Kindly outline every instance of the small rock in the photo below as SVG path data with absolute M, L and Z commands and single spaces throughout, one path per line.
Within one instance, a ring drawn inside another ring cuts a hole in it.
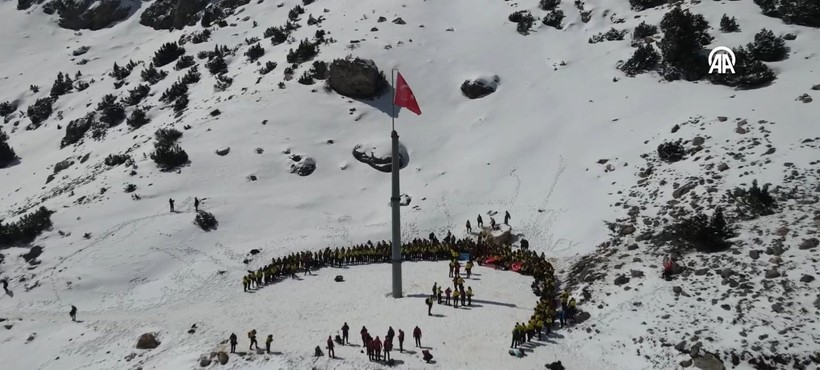
M 695 146 L 700 146 L 704 144 L 705 143 L 705 139 L 699 135 L 692 140 L 692 144 Z
M 787 227 L 783 226 L 783 227 L 778 228 L 775 233 L 777 235 L 782 237 L 787 235 L 789 233 L 790 229 Z
M 212 111 L 211 110 L 210 114 L 213 118 L 214 117 L 221 115 L 221 111 L 218 109 L 216 109 Z
M 753 259 L 755 260 L 759 259 L 760 255 L 760 251 L 756 250 L 752 250 L 749 252 L 749 256 Z
M 679 295 L 683 292 L 683 291 L 682 287 L 678 286 L 674 286 L 673 289 L 674 294 Z
M 381 23 L 387 21 L 386 17 L 380 16 L 377 21 L 379 23 Z
M 783 35 L 783 39 L 788 41 L 792 41 L 796 39 L 798 37 L 793 33 L 787 33 Z
M 620 275 L 615 279 L 614 284 L 619 286 L 622 285 L 629 283 L 630 279 L 626 276 L 624 275 Z
M 227 155 L 230 151 L 230 147 L 224 147 L 216 150 L 216 154 L 222 156 L 223 156 Z
M 633 243 L 627 247 L 628 248 L 626 249 L 630 251 L 639 249 L 639 247 L 637 243 Z
M 399 17 L 395 19 L 392 22 L 395 24 L 401 25 L 405 25 L 407 23 L 401 18 Z
M 690 367 L 693 363 L 694 362 L 690 359 L 688 359 L 680 362 L 681 367 L 686 368 Z
M 689 351 L 687 348 L 687 343 L 684 339 L 684 341 L 679 342 L 674 348 L 680 352 L 683 353 L 689 353 Z
M 693 181 L 693 182 L 688 183 L 679 187 L 673 191 L 672 196 L 673 194 L 673 198 L 677 199 L 681 197 L 693 189 L 698 185 L 698 183 Z
M 775 269 L 771 269 L 767 271 L 765 275 L 765 278 L 770 279 L 772 279 L 780 277 L 782 275 Z
M 619 233 L 621 236 L 629 235 L 633 234 L 636 230 L 635 226 L 633 225 L 622 225 L 620 230 Z
M 248 181 L 257 181 L 257 176 L 255 175 L 250 175 L 247 177 Z
M 725 171 L 729 169 L 729 168 L 728 164 L 724 163 L 720 163 L 717 168 L 720 171 Z
M 725 116 L 719 116 L 717 117 L 718 121 L 723 122 L 727 121 L 728 118 Z
M 805 274 L 800 278 L 800 282 L 806 283 L 810 283 L 814 281 L 815 279 L 815 277 L 811 275 Z
M 675 124 L 671 130 L 671 133 L 676 133 L 680 128 L 680 126 L 676 124 L 676 126 Z
M 697 276 L 701 276 L 706 275 L 709 269 L 707 268 L 701 268 L 703 269 L 699 269 L 695 270 L 695 275 Z
M 820 84 L 816 84 L 818 85 L 815 85 L 811 88 L 813 89 L 811 90 L 820 91 Z
M 201 359 L 200 357 L 200 366 L 203 367 L 207 367 L 211 365 L 212 361 L 212 360 L 206 357 L 202 357 Z
M 223 365 L 227 364 L 229 357 L 227 353 L 223 352 L 218 352 L 217 355 L 217 359 L 220 364 Z
M 776 152 L 776 148 L 772 147 L 770 148 L 764 153 L 762 154 L 764 155 L 768 155 L 772 154 Z
M 804 103 L 809 103 L 813 101 L 813 100 L 810 95 L 806 94 L 804 94 L 802 95 L 796 99 Z
M 820 240 L 817 239 L 819 238 L 809 238 L 811 239 L 806 239 L 802 241 L 798 248 L 801 250 L 805 250 L 812 249 L 820 245 Z
M 633 278 L 637 278 L 644 277 L 644 272 L 639 270 L 630 270 L 631 276 Z

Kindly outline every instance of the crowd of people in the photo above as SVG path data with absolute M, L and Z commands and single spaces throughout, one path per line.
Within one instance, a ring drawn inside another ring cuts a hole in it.
M 534 278 L 533 292 L 540 297 L 528 321 L 517 323 L 513 329 L 511 348 L 551 333 L 557 319 L 562 327 L 574 319 L 577 310 L 575 301 L 566 290 L 556 299 L 556 285 L 553 266 L 547 261 L 545 255 L 529 250 L 529 242 L 522 239 L 519 248 L 515 248 L 508 242 L 500 242 L 492 236 L 492 231 L 499 229 L 493 218 L 489 229 L 484 227 L 483 220 L 479 214 L 477 221 L 480 232 L 473 233 L 470 222 L 466 223 L 468 237 L 458 239 L 450 232 L 440 241 L 433 232 L 426 238 L 415 238 L 401 245 L 402 260 L 407 261 L 449 261 L 449 277 L 453 279 L 453 287 L 444 288 L 437 283 L 433 284 L 432 294 L 425 299 L 429 316 L 434 302 L 455 307 L 471 306 L 474 293 L 471 286 L 465 287 L 461 269 L 469 280 L 475 264 L 503 270 L 512 270 Z M 317 251 L 303 251 L 272 259 L 271 263 L 243 277 L 243 286 L 246 291 L 266 285 L 288 277 L 295 278 L 302 272 L 306 275 L 319 268 L 391 262 L 392 251 L 390 241 L 369 241 L 363 244 Z M 377 336 L 373 338 L 363 326 L 361 331 L 363 346 L 367 348 L 368 357 L 372 360 L 390 359 L 394 338 L 391 327 L 384 339 Z M 337 336 L 335 342 L 347 345 L 349 328 L 345 322 L 341 336 Z M 328 337 L 327 350 L 333 355 L 334 340 Z M 403 331 L 399 333 L 399 350 L 403 352 Z M 504 218 L 505 224 L 509 224 L 510 216 L 507 211 Z M 420 340 L 420 329 L 418 334 L 417 347 Z

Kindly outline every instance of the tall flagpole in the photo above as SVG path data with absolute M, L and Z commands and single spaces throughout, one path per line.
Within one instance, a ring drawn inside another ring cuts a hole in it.
M 400 204 L 399 169 L 400 165 L 399 156 L 399 144 L 398 135 L 395 129 L 395 99 L 396 95 L 395 82 L 395 75 L 396 69 L 391 70 L 391 75 L 393 90 L 393 100 L 391 101 L 392 111 L 392 131 L 391 135 L 392 139 L 392 194 L 391 198 L 392 216 L 392 248 L 393 298 L 402 298 L 402 274 L 401 265 L 402 261 L 401 248 L 400 225 Z

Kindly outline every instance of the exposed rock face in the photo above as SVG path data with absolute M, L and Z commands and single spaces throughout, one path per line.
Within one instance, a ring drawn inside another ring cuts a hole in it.
M 181 29 L 187 26 L 195 25 L 202 15 L 200 13 L 205 9 L 209 2 L 206 0 L 155 0 L 143 13 L 140 18 L 140 24 L 159 30 Z M 224 1 L 219 3 L 218 7 L 225 6 L 229 6 L 234 4 L 228 4 Z
M 67 29 L 78 30 L 82 29 L 97 30 L 108 27 L 128 17 L 131 12 L 131 6 L 126 1 L 118 0 L 54 0 L 48 5 L 60 15 L 59 26 Z
M 703 351 L 702 355 L 697 356 L 693 354 L 693 363 L 695 367 L 703 370 L 725 370 L 725 367 L 721 361 L 712 353 Z
M 351 98 L 362 99 L 371 99 L 379 96 L 387 85 L 386 79 L 372 60 L 356 58 L 354 59 L 338 59 L 333 61 L 330 65 L 328 83 L 333 90 L 340 94 Z
M 462 93 L 467 97 L 471 99 L 476 99 L 484 97 L 493 93 L 497 90 L 498 84 L 500 83 L 500 79 L 497 75 L 487 78 L 482 77 L 471 80 L 466 80 L 461 86 Z
M 803 240 L 799 246 L 799 250 L 804 250 L 816 248 L 820 244 L 820 240 L 817 238 L 811 238 L 809 239 Z
M 316 161 L 312 158 L 309 157 L 299 158 L 299 159 L 296 163 L 292 163 L 290 167 L 290 172 L 296 174 L 300 176 L 307 176 L 313 173 L 316 169 Z
M 353 156 L 359 161 L 367 164 L 379 171 L 388 173 L 392 171 L 392 143 L 388 142 L 374 145 L 368 144 L 360 144 L 355 146 L 353 150 Z M 399 166 L 401 170 L 409 164 L 409 155 L 405 147 L 399 142 Z
M 136 348 L 141 349 L 152 349 L 157 348 L 160 344 L 156 337 L 155 333 L 145 333 L 139 337 Z

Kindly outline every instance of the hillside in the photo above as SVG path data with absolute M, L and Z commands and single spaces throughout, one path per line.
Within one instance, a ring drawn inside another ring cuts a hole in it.
M 688 360 L 691 345 L 698 342 L 730 368 L 732 355 L 743 356 L 735 368 L 755 368 L 749 360 L 762 356 L 777 369 L 776 356 L 817 368 L 817 283 L 802 276 L 818 276 L 817 247 L 798 247 L 817 235 L 820 120 L 819 28 L 808 19 L 789 17 L 789 8 L 767 17 L 754 1 L 686 2 L 680 6 L 704 17 L 713 40 L 703 47 L 746 45 L 764 28 L 786 37 L 787 57 L 766 64 L 777 77 L 769 83 L 742 90 L 704 79 L 667 81 L 668 70 L 659 67 L 630 77 L 617 67 L 634 53 L 632 30 L 642 22 L 659 26 L 671 4 L 637 11 L 625 0 L 558 4 L 565 17 L 558 28 L 542 24 L 538 1 L 465 0 L 400 2 L 271 0 L 250 2 L 104 2 L 110 6 L 131 3 L 129 13 L 101 27 L 61 27 L 61 13 L 48 14 L 49 1 L 17 11 L 18 3 L 0 1 L 0 100 L 15 106 L 0 126 L 17 158 L 0 170 L 0 219 L 9 224 L 45 205 L 54 225 L 29 243 L 0 245 L 0 271 L 13 293 L 0 298 L 0 316 L 15 324 L 0 334 L 0 354 L 16 369 L 198 368 L 200 355 L 223 349 L 228 333 L 236 332 L 244 348 L 250 328 L 275 332 L 277 355 L 231 360 L 226 368 L 381 368 L 351 348 L 338 348 L 339 361 L 311 358 L 312 350 L 347 321 L 358 344 L 358 327 L 423 327 L 437 362 L 427 366 L 417 354 L 400 358 L 408 368 L 539 368 L 558 359 L 569 369 L 671 369 Z M 413 89 L 423 112 L 420 117 L 400 109 L 395 124 L 406 153 L 401 186 L 411 204 L 402 208 L 402 240 L 448 234 L 466 238 L 465 221 L 510 212 L 512 231 L 549 259 L 562 282 L 571 283 L 577 297 L 585 287 L 593 296 L 578 300 L 591 319 L 566 329 L 519 360 L 506 354 L 511 327 L 531 314 L 530 278 L 482 267 L 473 286 L 490 304 L 468 311 L 440 318 L 423 316 L 423 296 L 435 280 L 446 283 L 445 262 L 405 263 L 405 300 L 391 300 L 387 265 L 321 270 L 299 282 L 289 280 L 248 295 L 240 290 L 242 275 L 286 254 L 390 239 L 390 176 L 356 159 L 355 149 L 381 154 L 390 150 L 390 90 L 373 100 L 343 97 L 318 79 L 308 86 L 298 81 L 318 61 L 329 63 L 349 56 L 371 59 L 387 77 L 398 68 Z M 680 259 L 687 268 L 673 283 L 660 279 L 661 258 L 673 248 L 661 235 L 666 227 L 698 211 L 711 215 L 719 204 L 736 230 L 731 248 L 715 253 L 685 251 Z M 744 219 L 724 194 L 738 187 L 749 188 L 753 180 L 770 185 L 779 206 L 774 214 Z M 176 128 L 189 163 L 163 171 L 151 157 L 158 128 Z M 179 41 L 196 66 L 177 69 L 178 59 L 156 69 L 168 75 L 150 82 L 142 76 L 161 46 Z M 59 96 L 41 123 L 29 108 L 48 96 L 60 71 L 73 80 L 71 91 Z M 140 24 L 165 3 L 171 10 L 190 5 L 185 17 L 175 17 L 170 32 Z M 463 81 L 499 76 L 495 93 L 470 100 L 460 90 Z M 319 53 L 287 74 L 289 52 L 305 40 L 316 45 Z M 220 222 L 217 229 L 207 233 L 194 225 L 194 196 Z M 686 153 L 680 162 L 659 160 L 657 146 L 679 140 Z M 148 331 L 159 331 L 162 344 L 153 351 L 135 351 L 136 337 Z M 539 19 L 524 33 L 508 15 L 524 9 Z M 98 104 L 127 98 L 142 84 L 151 91 L 137 104 Z M 591 43 L 589 39 L 612 28 L 627 31 L 620 40 Z M 736 17 L 741 32 L 720 32 L 722 14 Z M 226 63 L 227 73 L 211 73 L 214 49 Z M 139 128 L 128 123 L 137 108 L 151 121 Z M 290 19 L 295 28 L 276 46 L 279 28 Z M 255 63 L 248 58 L 254 37 L 264 50 Z M 129 155 L 130 161 L 112 166 L 104 163 L 111 154 Z M 67 321 L 69 305 L 78 305 L 82 324 Z M 336 274 L 343 274 L 351 288 L 331 289 Z M 34 246 L 43 248 L 32 264 L 21 256 Z M 162 99 L 185 84 L 185 98 Z M 628 274 L 630 291 L 613 280 Z M 660 50 L 661 31 L 647 43 Z M 168 198 L 175 198 L 176 213 L 168 212 Z M 765 278 L 773 268 L 783 276 Z M 683 352 L 673 347 L 686 339 Z M 196 322 L 196 334 L 185 333 Z

